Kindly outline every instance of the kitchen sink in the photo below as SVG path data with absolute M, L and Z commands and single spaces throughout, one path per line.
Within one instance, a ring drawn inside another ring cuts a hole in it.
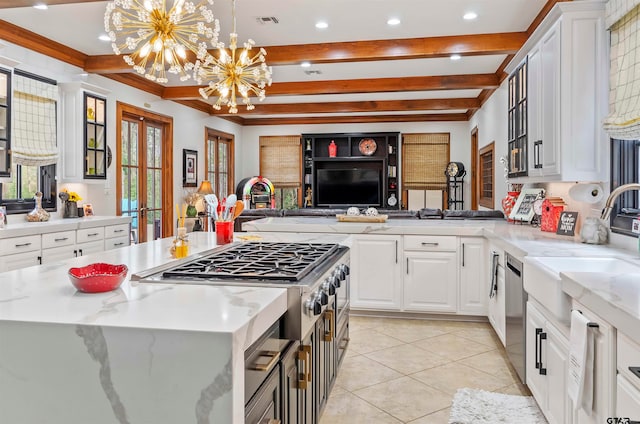
M 632 273 L 640 273 L 640 264 L 635 264 L 629 261 L 614 257 L 525 257 L 523 274 L 524 280 L 524 290 L 542 304 L 560 320 L 568 324 L 570 320 L 571 302 L 570 297 L 562 291 L 560 272 L 598 272 L 623 274 Z

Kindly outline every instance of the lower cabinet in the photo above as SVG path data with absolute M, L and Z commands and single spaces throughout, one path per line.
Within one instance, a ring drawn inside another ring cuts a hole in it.
M 594 351 L 593 408 L 588 413 L 579 407 L 574 415 L 573 424 L 594 424 L 607 423 L 608 418 L 615 416 L 616 382 L 616 342 L 615 329 L 605 320 L 588 309 L 577 301 L 573 300 L 572 308 L 580 310 L 591 323 L 597 324 L 597 328 L 593 328 L 595 343 Z
M 295 341 L 289 347 L 282 357 L 281 370 L 282 404 L 282 424 L 294 424 L 303 423 L 303 410 L 301 405 L 302 397 L 299 395 L 300 391 L 298 388 L 298 360 L 299 342 Z
M 10 255 L 5 255 L 0 258 L 0 271 L 10 271 L 35 265 L 38 265 L 42 263 L 42 258 L 40 249 L 39 251 L 34 251 L 21 253 Z
M 505 335 L 506 327 L 506 313 L 505 290 L 505 258 L 503 250 L 494 245 L 490 244 L 488 251 L 488 278 L 489 284 L 487 298 L 488 296 L 488 318 L 494 330 L 504 346 L 506 343 Z
M 569 350 L 569 342 L 567 336 L 560 331 L 551 318 L 547 317 L 541 308 L 530 300 L 527 305 L 526 340 L 526 383 L 541 409 L 550 424 L 563 424 L 572 422 L 571 417 L 571 405 L 567 393 L 567 377 Z
M 402 245 L 402 236 L 386 235 L 354 235 L 351 250 L 351 301 L 351 308 L 397 310 L 401 309 L 402 297 L 402 267 L 401 263 Z
M 458 312 L 470 315 L 479 315 L 486 316 L 488 311 L 488 287 L 486 275 L 486 249 L 484 237 L 461 237 L 459 247 L 459 262 L 460 266 L 459 285 L 460 289 L 459 293 Z
M 269 420 L 281 420 L 280 406 L 281 386 L 280 365 L 276 365 L 267 379 L 263 383 L 258 392 L 247 406 L 245 410 L 245 424 L 261 424 L 273 422 Z
M 617 377 L 616 400 L 616 405 L 615 416 L 618 417 L 628 418 L 632 421 L 640 421 L 640 345 L 633 341 L 624 334 L 619 331 L 617 333 L 617 350 L 616 348 L 617 359 L 616 363 L 618 373 Z
M 405 265 L 403 309 L 407 311 L 446 312 L 456 312 L 457 306 L 457 266 L 457 256 L 455 252 L 430 252 L 408 251 L 404 253 Z

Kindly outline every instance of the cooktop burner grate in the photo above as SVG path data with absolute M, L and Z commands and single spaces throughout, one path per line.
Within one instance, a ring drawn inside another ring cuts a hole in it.
M 274 280 L 295 282 L 300 280 L 319 264 L 334 253 L 338 248 L 338 244 L 263 242 L 250 242 L 234 246 L 230 248 L 187 263 L 162 273 L 163 278 L 191 278 L 210 279 L 221 278 Z

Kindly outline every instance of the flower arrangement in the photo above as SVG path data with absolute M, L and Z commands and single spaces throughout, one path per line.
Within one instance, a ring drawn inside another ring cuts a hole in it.
M 199 195 L 196 191 L 186 190 L 185 198 L 185 202 L 190 206 L 195 206 L 197 202 L 200 198 L 200 193 Z
M 59 198 L 64 202 L 77 202 L 82 200 L 82 198 L 78 193 L 71 191 L 66 190 L 68 189 L 62 189 L 60 193 L 59 194 Z

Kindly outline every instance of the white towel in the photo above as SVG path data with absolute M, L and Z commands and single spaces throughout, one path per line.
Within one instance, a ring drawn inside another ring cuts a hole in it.
M 583 409 L 590 416 L 593 404 L 593 384 L 594 362 L 594 336 L 593 332 L 588 325 L 589 321 L 580 311 L 573 310 L 571 316 L 570 343 L 568 384 L 567 386 L 568 394 L 573 403 L 575 410 Z

